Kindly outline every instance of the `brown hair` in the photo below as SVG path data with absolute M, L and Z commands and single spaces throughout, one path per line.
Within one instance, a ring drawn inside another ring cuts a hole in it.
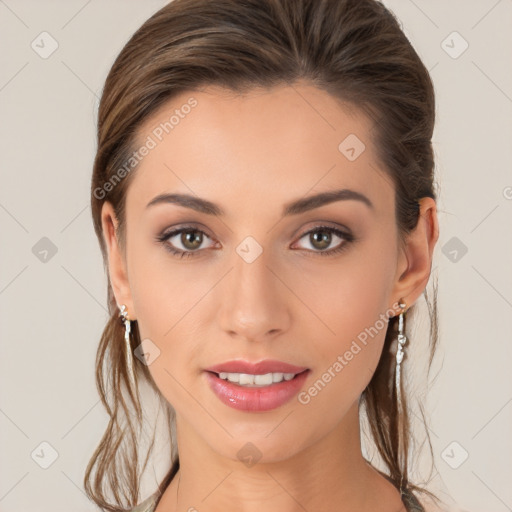
M 304 80 L 365 112 L 374 120 L 374 144 L 379 160 L 394 184 L 396 203 L 396 221 L 401 243 L 417 224 L 419 212 L 418 200 L 423 197 L 437 198 L 434 189 L 434 157 L 431 141 L 435 118 L 434 86 L 427 70 L 392 13 L 376 0 L 174 0 L 150 17 L 129 40 L 115 61 L 105 82 L 98 114 L 98 139 L 91 186 L 92 217 L 108 276 L 107 253 L 101 227 L 101 209 L 105 201 L 112 203 L 119 224 L 116 236 L 125 251 L 125 197 L 135 169 L 120 180 L 120 172 L 136 148 L 137 129 L 156 109 L 179 93 L 212 84 L 240 92 L 259 86 L 270 87 Z M 153 448 L 154 436 L 140 470 L 136 427 L 142 428 L 142 412 L 137 383 L 144 381 L 150 385 L 167 411 L 168 432 L 172 432 L 173 410 L 161 395 L 145 365 L 134 358 L 137 389 L 131 387 L 127 372 L 124 345 L 124 330 L 110 284 L 107 297 L 110 318 L 102 334 L 96 361 L 96 381 L 101 398 L 110 418 L 106 431 L 87 466 L 84 482 L 87 495 L 104 510 L 122 511 L 122 493 L 129 508 L 138 503 L 141 477 Z M 409 482 L 407 459 L 411 438 L 409 414 L 397 416 L 394 376 L 395 361 L 389 347 L 395 338 L 397 317 L 391 317 L 382 356 L 370 383 L 361 395 L 360 403 L 364 404 L 374 442 L 397 489 L 402 481 L 408 489 L 423 492 L 435 498 L 432 493 Z M 437 288 L 432 302 L 424 291 L 430 317 L 430 369 L 437 342 Z M 180 461 L 172 445 L 171 468 L 159 486 L 162 493 L 178 470 Z M 132 323 L 132 350 L 140 344 L 137 321 Z M 109 503 L 105 493 L 106 484 L 113 493 L 115 504 Z

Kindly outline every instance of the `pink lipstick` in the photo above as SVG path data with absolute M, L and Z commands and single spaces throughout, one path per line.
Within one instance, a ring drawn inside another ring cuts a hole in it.
M 234 360 L 208 367 L 205 372 L 208 384 L 216 396 L 225 404 L 233 408 L 244 411 L 259 412 L 271 410 L 282 406 L 294 397 L 302 388 L 310 370 L 306 368 L 275 360 L 266 360 L 255 363 L 239 360 Z

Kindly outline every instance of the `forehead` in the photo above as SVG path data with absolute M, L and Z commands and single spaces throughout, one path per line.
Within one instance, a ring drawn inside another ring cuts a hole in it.
M 254 89 L 242 95 L 216 86 L 182 93 L 161 106 L 138 130 L 136 148 L 150 147 L 140 159 L 134 178 L 128 192 L 127 207 L 144 208 L 149 201 L 158 194 L 176 192 L 194 194 L 224 205 L 228 214 L 240 214 L 244 208 L 249 212 L 256 206 L 269 206 L 274 202 L 279 210 L 287 200 L 307 195 L 309 191 L 319 192 L 342 188 L 355 189 L 370 197 L 378 209 L 392 206 L 393 190 L 389 180 L 376 161 L 372 138 L 373 123 L 361 111 L 310 85 L 298 84 L 291 86 L 285 85 L 268 89 Z

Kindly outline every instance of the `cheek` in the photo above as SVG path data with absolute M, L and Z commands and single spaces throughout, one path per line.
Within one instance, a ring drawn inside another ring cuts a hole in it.
M 333 426 L 358 398 L 369 383 L 375 371 L 381 355 L 388 323 L 385 311 L 365 301 L 363 308 L 356 310 L 349 308 L 344 311 L 338 307 L 338 313 L 327 319 L 336 334 L 323 336 L 315 343 L 315 350 L 311 352 L 311 360 L 315 363 L 315 368 L 303 393 L 298 402 L 305 404 L 310 403 L 314 410 L 323 411 L 333 406 L 338 412 L 327 419 Z
M 198 271 L 185 262 L 181 262 L 166 251 L 164 247 L 151 239 L 149 234 L 144 235 L 134 231 L 129 248 L 128 270 L 131 294 L 141 329 L 141 336 L 143 328 L 146 336 L 162 340 L 173 336 L 177 325 L 198 299 L 206 285 L 192 275 Z M 145 233 L 141 228 L 140 232 Z
M 390 269 L 391 265 L 383 254 L 378 260 L 375 256 L 367 257 L 363 252 L 353 253 L 339 260 L 336 264 L 302 263 L 300 269 L 295 269 L 287 277 L 293 284 L 293 291 L 302 301 L 309 312 L 300 321 L 307 322 L 313 334 L 315 328 L 319 337 L 330 340 L 327 347 L 337 346 L 340 348 L 367 328 L 371 327 L 388 308 L 393 281 L 393 273 Z
M 157 247 L 144 247 L 143 243 L 149 245 L 147 241 L 137 243 L 134 235 L 128 259 L 128 269 L 130 290 L 137 317 L 140 337 L 145 349 L 147 344 L 156 354 L 148 369 L 156 385 L 164 394 L 168 401 L 173 401 L 177 391 L 177 382 L 181 382 L 183 369 L 189 367 L 188 362 L 193 356 L 193 342 L 196 338 L 184 332 L 188 325 L 187 312 L 197 300 L 197 290 L 193 292 L 194 286 L 184 286 L 183 279 L 176 277 L 176 270 L 171 268 L 168 254 L 161 255 L 166 251 Z
M 178 411 L 190 419 L 205 412 L 191 398 L 191 392 L 195 397 L 202 387 L 199 377 L 206 362 L 216 361 L 217 357 L 205 357 L 205 341 L 208 337 L 205 327 L 215 321 L 214 314 L 218 307 L 208 306 L 223 299 L 212 292 L 222 272 L 210 265 L 176 260 L 162 248 L 156 247 L 143 248 L 142 243 L 130 253 L 129 264 L 130 287 L 137 316 L 141 340 L 150 339 L 159 354 L 148 367 L 151 377 L 166 400 Z
M 304 340 L 310 340 L 309 359 L 315 363 L 315 371 L 311 379 L 314 383 L 319 378 L 316 392 L 323 391 L 325 403 L 332 400 L 336 403 L 345 402 L 347 406 L 357 398 L 371 380 L 381 355 L 388 324 L 390 293 L 392 289 L 392 254 L 381 252 L 381 256 L 378 260 L 372 251 L 354 253 L 341 258 L 337 264 L 316 265 L 314 272 L 303 268 L 304 279 L 296 279 L 294 291 L 303 299 L 310 311 L 300 320 L 303 324 Z

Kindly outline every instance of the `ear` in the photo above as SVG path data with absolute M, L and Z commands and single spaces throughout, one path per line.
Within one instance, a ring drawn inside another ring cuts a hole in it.
M 127 275 L 126 262 L 119 245 L 116 233 L 118 222 L 113 207 L 110 202 L 106 201 L 102 206 L 101 219 L 103 234 L 108 252 L 108 263 L 110 282 L 118 307 L 122 305 L 126 305 L 128 315 L 131 320 L 136 320 L 136 318 Z
M 407 305 L 407 309 L 411 307 L 426 288 L 431 273 L 432 257 L 434 248 L 439 236 L 439 230 L 436 205 L 435 200 L 429 197 L 425 197 L 419 200 L 420 210 L 417 226 L 408 235 L 405 249 L 400 253 L 393 292 L 396 303 L 403 299 Z

